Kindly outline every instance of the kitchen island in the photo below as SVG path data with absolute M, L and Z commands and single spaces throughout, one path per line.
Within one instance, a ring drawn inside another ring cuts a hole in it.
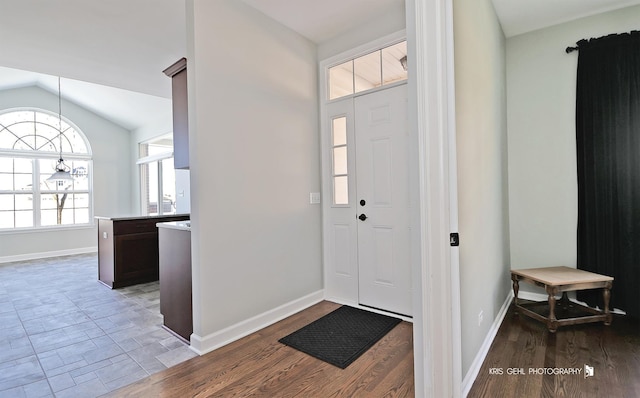
M 113 289 L 158 280 L 159 276 L 159 256 L 157 223 L 187 220 L 191 217 L 188 213 L 178 215 L 146 216 L 104 217 L 99 216 L 95 217 L 98 222 L 98 281 Z
M 164 318 L 164 327 L 178 337 L 186 342 L 190 342 L 190 336 L 193 331 L 191 254 L 191 240 L 190 221 L 179 221 L 175 222 L 157 223 L 160 253 L 159 262 L 160 273 L 159 277 L 160 285 L 160 311 Z

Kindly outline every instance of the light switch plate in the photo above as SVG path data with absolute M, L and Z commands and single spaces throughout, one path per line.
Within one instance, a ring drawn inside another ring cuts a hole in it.
M 310 194 L 310 204 L 320 204 L 321 201 L 321 197 L 319 192 L 313 192 L 311 193 Z

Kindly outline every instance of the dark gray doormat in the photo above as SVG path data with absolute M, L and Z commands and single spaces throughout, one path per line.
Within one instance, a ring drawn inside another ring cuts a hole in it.
M 398 324 L 401 319 L 370 312 L 347 306 L 341 307 L 278 341 L 282 343 L 340 368 L 344 369 L 372 346 Z

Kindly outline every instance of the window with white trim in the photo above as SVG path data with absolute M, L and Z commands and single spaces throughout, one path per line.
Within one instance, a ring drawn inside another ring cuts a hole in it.
M 332 119 L 332 167 L 333 189 L 333 205 L 348 205 L 349 201 L 347 151 L 347 120 L 345 116 L 341 116 L 336 118 Z
M 0 111 L 0 230 L 11 230 L 79 225 L 91 225 L 93 217 L 91 175 L 92 160 L 90 146 L 84 134 L 69 121 L 45 110 L 31 108 Z M 61 154 L 74 179 L 68 182 L 47 180 L 56 170 L 56 165 Z
M 140 168 L 141 196 L 141 207 L 143 215 L 159 215 L 176 214 L 176 208 L 175 171 L 173 161 L 173 141 L 172 134 L 167 134 L 149 141 L 145 142 L 139 144 L 139 158 L 137 162 Z
M 329 100 L 332 100 L 402 81 L 407 80 L 407 46 L 405 40 L 328 68 Z

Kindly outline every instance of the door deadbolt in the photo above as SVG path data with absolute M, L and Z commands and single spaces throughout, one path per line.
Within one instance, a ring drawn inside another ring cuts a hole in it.
M 366 202 L 363 198 L 362 200 L 359 201 L 361 202 L 359 202 L 361 206 L 365 206 Z

